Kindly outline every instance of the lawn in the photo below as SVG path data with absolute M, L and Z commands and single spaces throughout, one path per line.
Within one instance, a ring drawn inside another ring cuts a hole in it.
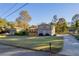
M 26 47 L 34 49 L 39 50 L 49 51 L 49 44 L 51 41 L 52 52 L 56 53 L 62 49 L 63 45 L 63 38 L 56 37 L 54 36 L 40 37 L 33 37 L 19 36 L 15 36 L 13 37 L 5 37 L 0 39 L 0 43 L 1 42 L 5 43 L 19 46 Z

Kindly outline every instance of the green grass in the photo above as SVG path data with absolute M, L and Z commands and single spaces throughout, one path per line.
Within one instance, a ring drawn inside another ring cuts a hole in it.
M 34 49 L 38 47 L 48 46 L 48 47 L 42 49 L 41 50 L 50 50 L 49 49 L 49 42 L 53 43 L 52 44 L 52 51 L 54 52 L 58 52 L 63 46 L 63 39 L 58 37 L 53 37 L 55 36 L 51 37 L 53 36 L 47 37 L 31 37 L 21 36 L 17 37 L 19 36 L 15 37 L 8 37 L 1 39 L 0 38 L 0 42 L 7 43 L 7 44 L 11 44 L 19 46 L 26 47 Z M 39 50 L 41 49 L 38 49 Z

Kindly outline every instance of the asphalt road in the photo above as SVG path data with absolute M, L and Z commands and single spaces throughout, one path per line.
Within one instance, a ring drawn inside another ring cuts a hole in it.
M 25 49 L 17 48 L 9 46 L 0 45 L 0 56 L 49 56 L 49 53 L 45 52 L 35 51 Z

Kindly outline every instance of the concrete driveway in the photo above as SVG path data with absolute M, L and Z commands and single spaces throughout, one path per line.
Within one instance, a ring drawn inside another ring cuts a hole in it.
M 64 45 L 63 49 L 58 53 L 61 54 L 73 56 L 79 56 L 79 43 L 73 36 L 69 35 L 63 35 L 64 39 Z

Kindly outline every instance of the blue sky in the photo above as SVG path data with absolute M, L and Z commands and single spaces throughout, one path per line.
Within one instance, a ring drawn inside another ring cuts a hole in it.
M 9 21 L 15 21 L 17 17 L 18 17 L 20 12 L 23 10 L 27 10 L 31 16 L 32 18 L 30 22 L 30 24 L 39 24 L 43 22 L 44 22 L 48 23 L 52 21 L 53 15 L 57 15 L 58 18 L 64 17 L 67 21 L 68 22 L 70 22 L 72 18 L 73 15 L 78 14 L 79 14 L 79 4 L 74 4 L 70 3 L 72 4 L 68 4 L 64 3 L 66 4 L 62 3 L 64 4 L 60 3 L 53 3 L 49 4 L 51 3 L 47 4 L 49 3 L 45 4 L 47 3 L 40 4 L 42 3 L 37 4 L 39 3 L 36 4 L 32 3 L 34 4 L 29 3 L 28 5 L 21 9 L 17 12 L 13 14 L 7 18 L 6 19 Z M 24 4 L 18 4 L 11 10 L 7 13 L 3 15 L 1 15 L 5 12 L 15 4 L 0 4 L 0 17 L 5 18 L 5 15 L 6 16 L 10 13 L 18 8 Z

